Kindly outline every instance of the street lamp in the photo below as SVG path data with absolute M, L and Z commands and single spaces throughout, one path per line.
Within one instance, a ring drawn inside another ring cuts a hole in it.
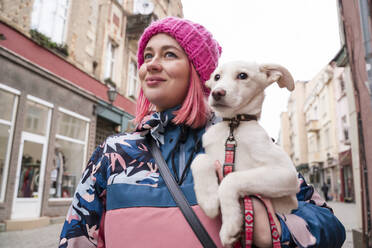
M 115 100 L 117 96 L 117 92 L 115 88 L 110 86 L 109 86 L 107 91 L 108 99 L 111 105 L 112 105 Z

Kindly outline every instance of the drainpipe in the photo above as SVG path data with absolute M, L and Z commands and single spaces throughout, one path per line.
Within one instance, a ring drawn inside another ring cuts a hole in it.
M 365 59 L 367 74 L 367 80 L 366 84 L 369 91 L 371 106 L 372 106 L 372 59 L 371 35 L 369 27 L 370 26 L 369 21 L 370 18 L 369 13 L 370 8 L 369 7 L 368 0 L 359 0 L 359 5 L 361 25 L 362 32 L 363 36 L 363 40 L 365 51 Z M 368 171 L 365 155 L 362 163 L 363 167 L 363 171 L 365 184 L 366 201 L 367 219 L 367 246 L 370 247 L 371 237 L 371 214 L 369 197 L 368 180 Z M 364 140 L 362 140 L 363 144 L 364 146 Z M 361 138 L 364 139 L 363 135 Z
M 371 38 L 370 27 L 369 29 L 370 23 L 369 25 L 370 14 L 369 12 L 370 8 L 368 2 L 368 0 L 359 0 L 360 17 L 361 21 L 361 25 L 363 36 L 363 40 L 365 51 L 365 58 L 368 80 L 369 81 L 365 83 L 369 86 L 369 91 L 371 102 L 372 105 L 372 93 L 371 95 L 372 89 L 372 53 Z

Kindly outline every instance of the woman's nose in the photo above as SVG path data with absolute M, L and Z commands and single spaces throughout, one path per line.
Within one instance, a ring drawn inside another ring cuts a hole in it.
M 162 68 L 161 62 L 159 58 L 155 57 L 152 60 L 147 63 L 147 70 L 150 71 L 160 71 Z

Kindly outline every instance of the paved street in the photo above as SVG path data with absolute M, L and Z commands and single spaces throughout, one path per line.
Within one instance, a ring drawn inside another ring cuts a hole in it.
M 62 225 L 62 224 L 49 225 L 49 226 L 37 229 L 21 231 L 5 232 L 0 233 L 0 248 L 49 248 L 58 246 L 58 238 Z M 347 230 L 347 239 L 342 248 L 353 248 L 351 229 L 356 227 L 355 214 L 357 210 L 355 204 L 348 203 L 330 202 L 330 206 L 333 208 L 336 215 L 341 221 L 345 226 Z
M 357 227 L 356 218 L 355 218 L 357 210 L 356 205 L 357 204 L 351 203 L 330 202 L 329 201 L 329 205 L 333 208 L 335 214 L 344 225 L 346 229 L 347 233 L 346 240 L 342 248 L 351 248 L 353 247 L 352 234 L 351 230 Z
M 0 233 L 0 248 L 53 248 L 58 247 L 59 235 L 63 224 L 54 224 L 41 228 L 29 230 L 20 231 L 4 232 Z

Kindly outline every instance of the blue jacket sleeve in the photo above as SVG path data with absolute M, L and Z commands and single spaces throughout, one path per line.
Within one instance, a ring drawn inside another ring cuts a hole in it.
M 341 247 L 345 240 L 346 236 L 344 227 L 342 224 L 333 213 L 332 209 L 328 207 L 326 203 L 314 189 L 314 188 L 306 183 L 303 177 L 299 173 L 300 190 L 297 196 L 299 202 L 297 210 L 293 210 L 291 214 L 279 216 L 279 219 L 282 226 L 282 234 L 281 239 L 282 247 L 325 247 L 330 248 L 335 247 Z
M 103 154 L 102 146 L 99 146 L 92 155 L 78 185 L 70 207 L 68 211 L 60 237 L 59 248 L 72 247 L 96 247 L 98 239 L 98 232 L 102 215 L 104 211 L 104 200 L 106 185 L 106 158 Z

